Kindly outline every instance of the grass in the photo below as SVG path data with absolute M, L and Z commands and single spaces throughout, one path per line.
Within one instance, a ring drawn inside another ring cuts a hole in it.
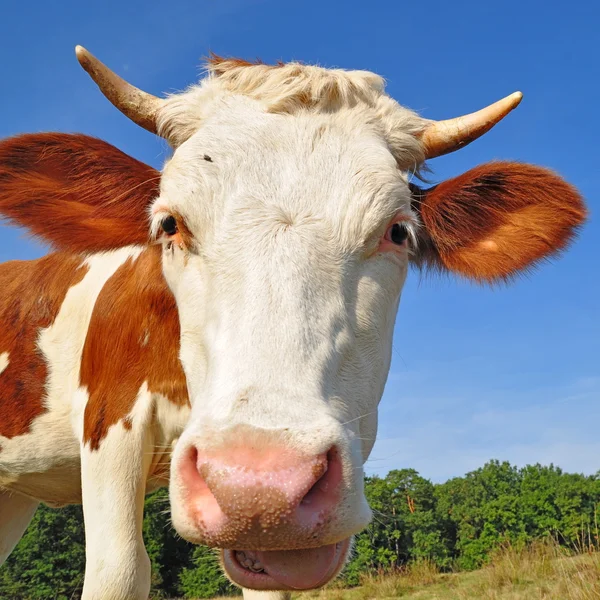
M 600 552 L 570 555 L 562 548 L 551 542 L 539 542 L 521 549 L 507 546 L 496 552 L 488 566 L 477 571 L 458 573 L 439 573 L 435 565 L 426 561 L 418 562 L 397 573 L 366 577 L 361 586 L 353 589 L 342 589 L 331 587 L 324 590 L 294 595 L 294 600 L 385 600 L 395 598 L 413 600 L 600 600 Z

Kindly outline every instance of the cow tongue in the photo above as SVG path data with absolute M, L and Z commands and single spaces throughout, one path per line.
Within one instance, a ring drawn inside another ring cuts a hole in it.
M 261 551 L 253 553 L 262 565 L 264 570 L 275 580 L 282 585 L 295 589 L 308 589 L 316 587 L 330 571 L 336 556 L 336 543 L 318 548 L 301 550 L 281 551 Z

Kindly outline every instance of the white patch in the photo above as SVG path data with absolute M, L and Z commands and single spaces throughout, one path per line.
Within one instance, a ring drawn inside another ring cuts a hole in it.
M 86 543 L 86 569 L 83 596 L 87 598 L 107 598 L 111 597 L 144 599 L 148 597 L 150 582 L 150 562 L 144 547 L 141 530 L 147 473 L 151 462 L 153 443 L 150 423 L 153 413 L 153 400 L 145 381 L 139 391 L 133 407 L 128 416 L 131 423 L 130 429 L 125 427 L 122 420 L 110 427 L 98 450 L 90 450 L 89 446 L 82 447 L 82 482 Z
M 130 423 L 132 429 L 144 430 L 149 424 L 149 420 L 152 416 L 153 398 L 148 389 L 148 384 L 144 380 L 138 392 L 137 398 L 131 410 L 126 417 Z
M 247 589 L 243 589 L 243 600 L 290 600 L 291 596 L 290 593 L 286 592 L 273 591 L 269 592 L 252 590 Z
M 76 502 L 80 500 L 80 444 L 83 426 L 82 422 L 88 391 L 79 389 L 80 366 L 83 349 L 90 321 L 97 298 L 108 279 L 129 259 L 135 260 L 142 251 L 142 247 L 127 247 L 110 252 L 94 254 L 82 262 L 89 269 L 82 280 L 70 288 L 52 325 L 40 331 L 37 344 L 48 365 L 45 405 L 47 411 L 34 420 L 29 433 L 9 439 L 0 436 L 1 452 L 1 470 L 17 481 L 11 484 L 12 488 L 53 503 Z
M 158 438 L 169 444 L 173 444 L 180 436 L 186 426 L 189 419 L 190 409 L 189 405 L 178 405 L 173 402 L 162 394 L 153 394 L 155 405 L 155 421 L 160 429 Z
M 84 415 L 86 406 L 89 399 L 89 394 L 86 386 L 80 386 L 73 394 L 70 419 L 72 428 L 75 434 L 76 440 L 82 440 L 84 437 Z
M 179 406 L 161 394 L 152 394 L 155 408 L 154 427 L 154 443 L 153 458 L 150 471 L 152 481 L 149 481 L 149 490 L 166 485 L 169 475 L 169 467 L 173 449 L 189 420 L 190 406 Z
M 4 352 L 0 354 L 0 374 L 5 370 L 9 363 L 9 354 L 8 352 Z

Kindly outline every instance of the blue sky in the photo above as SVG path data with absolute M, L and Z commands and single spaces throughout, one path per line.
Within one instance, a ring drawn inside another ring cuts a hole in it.
M 2 83 L 0 136 L 44 130 L 77 131 L 99 136 L 138 158 L 159 167 L 165 155 L 165 144 L 125 119 L 100 94 L 75 61 L 73 46 L 81 43 L 133 83 L 155 94 L 181 89 L 198 78 L 200 58 L 209 52 L 271 61 L 297 59 L 314 64 L 374 70 L 388 79 L 388 91 L 399 101 L 430 118 L 446 118 L 477 109 L 519 88 L 525 93 L 522 105 L 491 133 L 460 152 L 431 161 L 435 181 L 454 176 L 482 162 L 498 158 L 528 161 L 553 168 L 581 189 L 591 208 L 591 219 L 568 254 L 508 287 L 491 290 L 451 279 L 424 279 L 412 272 L 405 288 L 395 332 L 393 365 L 381 408 L 379 439 L 367 466 L 369 473 L 384 473 L 391 468 L 413 467 L 435 481 L 466 472 L 493 457 L 518 463 L 553 462 L 568 470 L 590 473 L 600 470 L 600 288 L 598 263 L 600 259 L 598 144 L 600 132 L 597 33 L 600 9 L 590 1 L 569 5 L 524 0 L 403 3 L 396 0 L 356 2 L 246 0 L 178 1 L 29 2 L 5 1 L 0 26 L 0 79 Z M 0 260 L 37 257 L 45 251 L 12 228 L 1 229 Z

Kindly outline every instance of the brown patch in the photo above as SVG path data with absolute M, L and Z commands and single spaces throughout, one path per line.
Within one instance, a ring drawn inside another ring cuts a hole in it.
M 80 282 L 87 272 L 87 267 L 83 266 L 81 257 L 59 253 L 55 253 L 34 261 L 12 261 L 0 265 L 0 353 L 9 352 L 8 365 L 0 375 L 0 435 L 10 438 L 27 433 L 34 419 L 45 411 L 43 404 L 47 374 L 47 365 L 37 344 L 40 331 L 52 325 L 60 309 L 68 289 Z
M 110 144 L 89 136 L 53 133 L 20 135 L 0 142 L 0 214 L 15 224 L 25 227 L 34 235 L 40 237 L 54 246 L 74 252 L 92 252 L 118 248 L 126 245 L 147 243 L 149 234 L 148 206 L 158 194 L 160 172 L 125 154 Z
M 505 162 L 495 162 L 482 165 L 427 190 L 423 190 L 413 187 L 414 206 L 421 216 L 424 226 L 420 233 L 419 247 L 416 262 L 430 267 L 447 269 L 479 281 L 489 281 L 507 279 L 566 248 L 586 219 L 586 208 L 577 190 L 551 171 L 528 164 Z
M 179 319 L 175 301 L 163 277 L 161 266 L 161 247 L 148 247 L 135 261 L 130 259 L 108 280 L 98 297 L 91 320 L 83 352 L 80 384 L 87 387 L 89 396 L 84 415 L 84 440 L 93 451 L 99 448 L 110 427 L 120 421 L 128 428 L 127 420 L 143 383 L 147 382 L 149 391 L 161 394 L 180 406 L 188 404 L 187 385 L 179 359 L 180 335 Z M 139 342 L 149 334 L 149 343 L 141 347 Z

